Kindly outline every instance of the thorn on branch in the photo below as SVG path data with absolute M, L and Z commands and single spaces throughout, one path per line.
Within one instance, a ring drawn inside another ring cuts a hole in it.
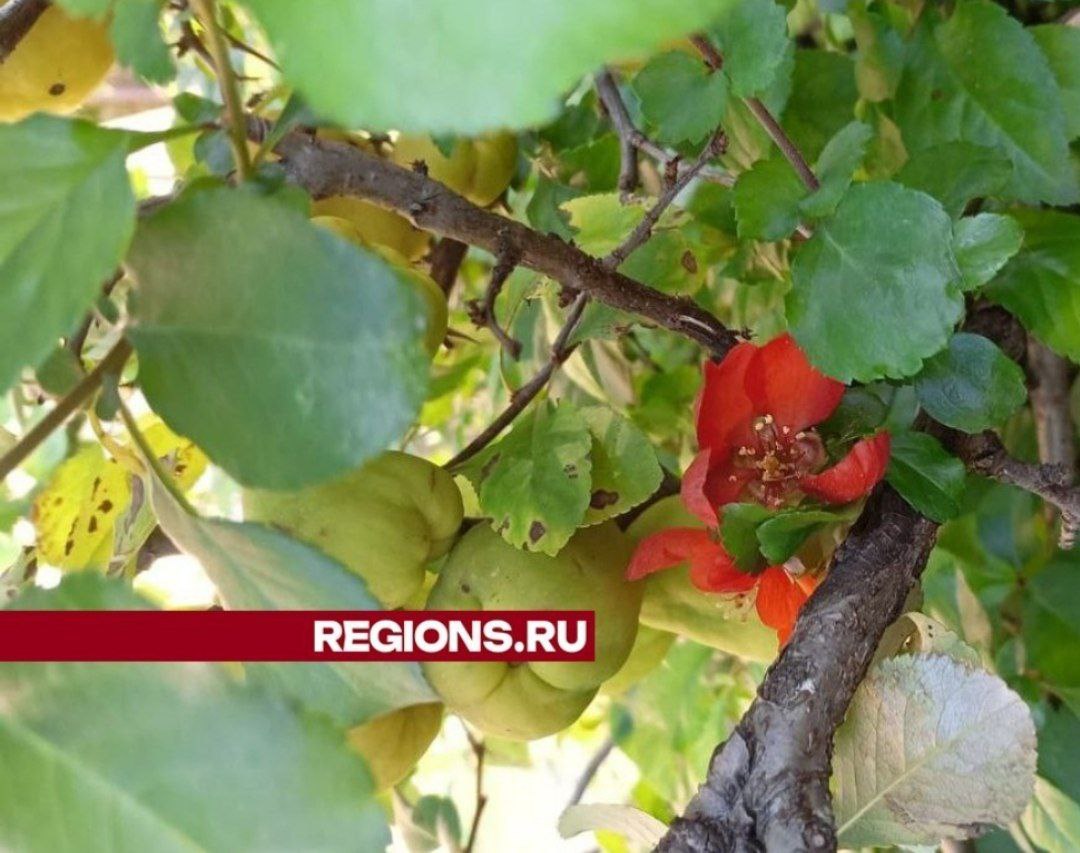
M 497 320 L 495 306 L 496 300 L 506 281 L 518 264 L 521 255 L 520 251 L 511 241 L 508 234 L 504 231 L 498 236 L 499 248 L 491 276 L 478 317 L 474 318 L 474 322 L 479 319 L 478 325 L 487 325 L 501 345 L 516 362 L 520 357 L 522 347 L 521 343 L 506 332 Z

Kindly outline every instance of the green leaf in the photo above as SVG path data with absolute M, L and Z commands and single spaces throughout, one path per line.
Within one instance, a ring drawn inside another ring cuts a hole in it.
M 151 82 L 166 83 L 175 77 L 175 66 L 163 36 L 159 20 L 164 2 L 160 0 L 56 0 L 58 5 L 78 16 L 89 17 L 102 21 L 109 19 L 109 30 L 118 60 L 124 65 L 132 68 L 138 75 Z
M 828 141 L 854 118 L 854 108 L 858 96 L 852 59 L 844 54 L 820 50 L 796 49 L 790 99 L 783 113 L 782 125 L 789 136 L 808 160 L 814 160 L 820 155 Z
M 851 2 L 846 9 L 850 18 L 858 51 L 856 57 L 855 74 L 859 92 L 867 101 L 876 102 L 888 100 L 893 97 L 903 69 L 904 45 L 899 33 L 890 24 L 885 14 L 868 10 L 866 2 Z
M 1001 304 L 1018 317 L 1025 326 L 1056 351 L 1074 360 L 1080 360 L 1080 225 L 1080 217 L 1062 212 L 1043 210 L 1018 210 L 1013 213 L 1024 231 L 1023 247 L 994 280 L 983 289 L 984 295 Z
M 605 62 L 651 54 L 660 44 L 706 26 L 728 2 L 724 0 L 688 4 L 679 0 L 640 0 L 629 16 L 623 0 L 596 0 L 585 5 L 575 0 L 548 0 L 540 5 L 529 0 L 463 0 L 450 6 L 440 0 L 422 0 L 407 4 L 365 0 L 322 0 L 316 11 L 292 0 L 245 0 L 265 29 L 288 81 L 294 84 L 317 112 L 346 126 L 382 130 L 473 133 L 500 128 L 541 125 L 555 116 L 560 96 Z
M 1031 34 L 1002 8 L 984 0 L 964 0 L 949 20 L 933 28 L 927 22 L 919 27 L 909 53 L 907 66 L 896 95 L 896 118 L 909 151 L 917 151 L 935 144 L 959 139 L 1000 149 L 1015 167 L 1005 191 L 1010 198 L 1031 203 L 1043 201 L 1056 204 L 1070 204 L 1080 199 L 1076 167 L 1069 153 L 1062 96 L 1047 61 Z
M 10 850 L 89 851 L 137 850 L 382 849 L 391 839 L 363 762 L 346 748 L 342 732 L 324 720 L 297 714 L 285 701 L 234 682 L 222 666 L 207 664 L 32 663 L 0 665 L 0 744 L 10 788 L 0 802 L 0 846 Z M 56 591 L 32 590 L 15 602 L 22 609 L 144 608 L 146 604 L 115 583 L 89 575 L 65 580 Z
M 852 519 L 852 514 L 825 510 L 811 510 L 795 509 L 774 514 L 757 527 L 756 534 L 762 553 L 770 565 L 782 564 L 787 560 L 799 549 L 809 536 L 826 524 L 835 524 Z
M 517 421 L 509 434 L 480 454 L 461 471 L 476 487 L 482 512 L 492 518 L 492 526 L 513 546 L 555 555 L 564 546 L 584 518 L 591 499 L 591 459 L 592 435 L 585 419 L 572 405 L 545 402 Z
M 923 360 L 945 346 L 952 329 L 962 314 L 963 298 L 956 286 L 959 274 L 953 253 L 951 222 L 942 207 L 929 196 L 891 183 L 864 183 L 850 188 L 832 217 L 818 225 L 813 236 L 799 251 L 792 265 L 793 287 L 787 297 L 787 311 L 792 333 L 817 369 L 846 383 L 854 379 L 866 382 L 885 377 L 897 378 L 917 373 Z
M 1009 823 L 1020 815 L 1033 791 L 1036 755 L 1034 727 L 1027 706 L 1000 678 L 943 656 L 919 656 L 894 657 L 877 665 L 859 687 L 836 737 L 833 756 L 834 806 L 839 844 L 846 848 L 892 845 L 938 844 L 941 839 L 964 839 L 988 825 Z
M 723 71 L 731 83 L 731 92 L 738 97 L 750 97 L 761 93 L 772 86 L 783 67 L 789 48 L 786 13 L 784 8 L 771 0 L 733 0 L 724 5 L 709 31 L 717 40 L 724 59 Z
M 159 18 L 163 4 L 160 0 L 118 0 L 114 7 L 110 30 L 117 57 L 122 64 L 131 68 L 136 74 L 150 82 L 160 84 L 167 83 L 175 77 L 176 71 L 169 48 L 163 38 Z
M 741 173 L 734 186 L 734 203 L 740 237 L 773 241 L 788 238 L 799 224 L 799 203 L 806 194 L 805 188 L 789 163 L 783 156 L 776 154 L 770 158 L 758 161 L 748 170 Z
M 970 433 L 978 432 L 1001 424 L 1023 404 L 1027 396 L 1023 370 L 992 342 L 981 335 L 958 333 L 951 339 L 947 348 L 927 361 L 923 369 L 915 379 L 915 387 L 920 403 L 934 419 L 948 426 Z
M 1077 593 L 1080 582 L 1076 561 L 1061 556 L 1037 574 L 1028 585 L 1022 611 L 1023 638 L 1028 667 L 1038 673 L 1040 679 L 1066 699 L 1074 713 L 1080 713 L 1075 700 L 1080 683 L 1080 658 L 1074 653 L 1080 638 L 1080 597 Z
M 1009 181 L 1013 168 L 1011 162 L 996 149 L 963 141 L 953 141 L 930 146 L 914 153 L 895 177 L 897 182 L 926 193 L 939 200 L 953 218 L 959 217 L 970 199 L 997 195 Z
M 1080 136 L 1080 30 L 1073 25 L 1047 24 L 1033 27 L 1028 30 L 1046 57 L 1061 92 L 1065 114 L 1067 134 L 1071 140 Z
M 965 470 L 962 462 L 947 452 L 936 439 L 923 433 L 905 431 L 892 436 L 891 455 L 886 480 L 917 510 L 935 521 L 943 522 L 958 515 L 965 484 Z
M 135 220 L 135 203 L 125 167 L 129 135 L 75 120 L 39 115 L 15 124 L 0 124 L 0 393 L 8 389 L 21 368 L 38 364 L 93 303 L 103 281 L 115 270 L 130 240 Z
M 589 507 L 585 515 L 585 524 L 595 524 L 623 513 L 650 497 L 659 487 L 663 474 L 654 449 L 647 437 L 629 421 L 605 406 L 590 406 L 579 411 L 592 435 L 591 459 L 591 491 Z
M 1044 779 L 1040 777 L 1035 780 L 1034 796 L 1019 821 L 1027 840 L 1039 850 L 1054 851 L 1066 851 L 1080 849 L 1080 805 Z
M 865 154 L 867 145 L 873 135 L 872 127 L 859 121 L 853 121 L 838 132 L 826 145 L 818 159 L 814 170 L 821 186 L 801 202 L 800 209 L 805 216 L 818 218 L 830 215 L 851 184 L 854 173 L 861 163 Z
M 1023 240 L 1023 230 L 1015 218 L 1006 215 L 984 213 L 961 219 L 954 224 L 954 249 L 963 279 L 963 289 L 967 291 L 975 289 L 988 282 L 1021 247 Z
M 724 506 L 720 532 L 724 547 L 741 571 L 752 573 L 763 569 L 765 564 L 762 558 L 756 533 L 758 527 L 770 517 L 771 513 L 763 506 L 753 503 L 734 503 Z
M 139 382 L 150 403 L 177 433 L 190 437 L 243 485 L 280 489 L 295 488 L 353 469 L 396 439 L 413 420 L 424 398 L 426 362 L 421 345 L 423 314 L 418 300 L 383 260 L 310 223 L 289 204 L 248 189 L 214 188 L 190 192 L 141 223 L 128 260 L 138 282 L 131 337 L 139 354 Z
M 689 215 L 679 209 L 669 208 L 660 218 L 653 230 L 653 236 L 626 259 L 618 268 L 620 272 L 668 293 L 690 294 L 698 290 L 703 283 L 706 269 L 696 261 L 695 246 L 690 240 L 690 229 L 686 228 Z M 618 193 L 610 192 L 571 199 L 560 206 L 570 215 L 570 223 L 575 231 L 575 241 L 582 250 L 597 257 L 602 257 L 618 246 L 647 213 L 643 203 L 622 204 Z
M 218 519 L 204 519 L 187 512 L 154 475 L 150 484 L 150 497 L 160 526 L 179 549 L 197 558 L 228 609 L 239 610 L 359 610 L 376 611 L 380 609 L 361 578 L 317 550 L 274 529 L 249 522 L 241 523 Z M 436 700 L 416 663 L 372 663 L 336 662 L 322 663 L 253 663 L 244 667 L 250 680 L 271 687 L 307 708 L 325 715 L 342 727 L 351 727 L 394 709 Z
M 675 145 L 683 142 L 698 143 L 705 139 L 719 124 L 725 113 L 728 99 L 728 83 L 725 75 L 713 73 L 701 60 L 681 51 L 672 51 L 653 58 L 634 78 L 633 87 L 639 98 L 642 112 L 654 129 L 656 138 L 660 143 Z

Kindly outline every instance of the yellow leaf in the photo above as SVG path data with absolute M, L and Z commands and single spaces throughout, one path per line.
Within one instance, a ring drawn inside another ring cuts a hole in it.
M 199 478 L 205 470 L 208 461 L 206 456 L 191 440 L 177 435 L 162 421 L 156 415 L 150 414 L 140 419 L 139 426 L 150 447 L 159 459 L 165 459 L 182 490 L 187 491 Z
M 31 515 L 37 531 L 37 546 L 42 559 L 51 566 L 68 569 L 106 568 L 112 551 L 113 530 L 117 519 L 130 503 L 131 493 L 127 471 L 115 461 L 106 458 L 102 448 L 97 444 L 84 447 L 57 468 L 48 484 L 35 500 Z

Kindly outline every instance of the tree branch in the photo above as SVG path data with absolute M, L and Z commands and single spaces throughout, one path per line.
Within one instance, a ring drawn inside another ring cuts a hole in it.
M 792 637 L 768 672 L 755 701 L 727 741 L 714 753 L 705 784 L 656 849 L 669 853 L 711 853 L 715 851 L 827 851 L 837 849 L 829 789 L 832 738 L 887 626 L 901 614 L 905 599 L 925 567 L 938 526 L 920 515 L 889 486 L 882 484 L 868 502 L 858 522 L 835 555 L 829 573 L 801 611 Z
M 567 319 L 553 344 L 550 359 L 531 380 L 515 392 L 508 407 L 475 439 L 445 465 L 450 470 L 474 456 L 501 433 L 541 391 L 559 366 L 564 363 L 577 348 L 577 344 L 569 345 L 570 338 L 582 316 L 590 296 L 586 291 L 579 290 Z M 677 196 L 694 178 L 725 144 L 726 138 L 721 130 L 717 129 L 693 164 L 664 192 L 638 225 L 619 245 L 600 262 L 602 268 L 612 271 L 651 237 L 653 227 Z M 506 234 L 500 234 L 497 243 L 500 255 L 506 251 L 507 239 Z
M 1074 547 L 1080 534 L 1080 490 L 1072 486 L 1073 472 L 1071 467 L 1056 463 L 1037 464 L 1017 460 L 1009 455 L 998 436 L 992 430 L 975 435 L 957 433 L 952 437 L 951 447 L 964 461 L 970 470 L 1010 485 L 1016 486 L 1040 497 L 1059 511 L 1061 516 L 1060 547 L 1065 550 Z
M 0 7 L 0 63 L 4 62 L 22 39 L 30 30 L 50 4 L 46 0 L 10 0 Z
M 287 175 L 317 199 L 333 195 L 354 195 L 403 214 L 425 230 L 498 253 L 501 233 L 520 251 L 521 264 L 561 282 L 564 286 L 692 339 L 719 358 L 738 342 L 738 337 L 711 314 L 688 299 L 668 296 L 609 268 L 601 262 L 555 236 L 541 234 L 530 227 L 474 205 L 439 182 L 346 144 L 293 132 L 275 146 Z M 260 141 L 267 128 L 261 120 L 249 118 L 249 133 Z
M 1039 458 L 1043 462 L 1062 466 L 1071 473 L 1074 469 L 1076 458 L 1073 424 L 1069 409 L 1070 375 L 1071 369 L 1067 360 L 1055 353 L 1037 339 L 1030 338 L 1027 348 L 1027 362 L 1033 385 L 1030 394 L 1035 420 L 1039 451 Z
M 743 99 L 749 109 L 792 166 L 805 187 L 811 191 L 818 190 L 820 184 L 808 163 L 798 148 L 787 135 L 763 102 L 755 97 Z M 713 71 L 719 71 L 723 62 L 722 55 L 707 37 L 703 35 L 691 36 L 691 41 Z
M 658 162 L 665 170 L 674 163 L 678 174 L 684 173 L 690 167 L 677 152 L 660 146 L 644 134 L 633 124 L 614 77 L 609 69 L 604 69 L 596 75 L 595 84 L 599 98 L 617 133 L 624 151 L 627 144 L 643 152 Z M 732 186 L 735 180 L 728 172 L 710 166 L 702 168 L 698 174 L 701 179 L 724 186 Z M 622 171 L 619 182 L 622 191 Z M 625 170 L 625 157 L 629 155 L 624 154 L 623 166 Z M 636 169 L 636 158 L 634 164 Z
M 37 423 L 27 432 L 0 459 L 0 480 L 4 479 L 16 467 L 43 441 L 89 399 L 102 383 L 107 374 L 120 372 L 132 349 L 126 339 L 121 338 L 93 369 L 87 374 Z
M 247 146 L 247 135 L 238 82 L 229 55 L 229 47 L 217 18 L 215 0 L 192 0 L 209 40 L 209 48 L 214 60 L 214 66 L 228 119 L 228 134 L 240 180 L 247 180 L 252 174 L 252 162 Z

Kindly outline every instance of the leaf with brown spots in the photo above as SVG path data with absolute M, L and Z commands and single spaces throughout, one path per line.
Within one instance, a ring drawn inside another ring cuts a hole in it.
M 592 437 L 591 460 L 591 501 L 585 516 L 585 524 L 595 524 L 625 512 L 645 500 L 656 491 L 663 476 L 654 450 L 645 434 L 632 423 L 606 407 L 596 406 L 582 409 L 581 413 L 587 424 Z
M 84 447 L 57 468 L 49 482 L 34 501 L 32 516 L 37 532 L 38 555 L 45 563 L 64 569 L 106 568 L 113 549 L 113 534 L 116 520 L 129 504 L 131 495 L 128 471 L 116 462 L 106 457 L 101 447 L 95 444 Z

